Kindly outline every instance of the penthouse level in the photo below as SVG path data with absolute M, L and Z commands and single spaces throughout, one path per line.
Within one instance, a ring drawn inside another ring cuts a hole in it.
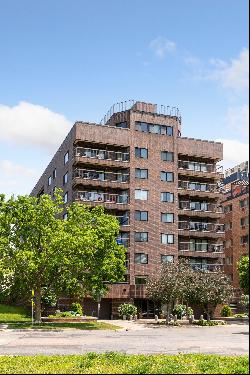
M 108 113 L 100 123 L 76 122 L 32 191 L 31 195 L 38 196 L 45 193 L 52 195 L 55 187 L 62 187 L 65 205 L 74 201 L 92 206 L 103 205 L 107 211 L 117 217 L 121 225 L 118 241 L 127 247 L 126 273 L 123 282 L 110 286 L 109 294 L 101 301 L 101 317 L 106 318 L 117 315 L 117 308 L 123 301 L 133 301 L 145 314 L 154 309 L 153 303 L 145 298 L 145 284 L 148 277 L 158 270 L 162 263 L 177 261 L 180 256 L 189 260 L 192 267 L 205 269 L 211 271 L 223 266 L 224 251 L 223 246 L 224 228 L 221 221 L 222 212 L 220 204 L 221 197 L 219 183 L 222 177 L 222 171 L 218 163 L 222 158 L 222 144 L 217 142 L 182 137 L 182 120 L 178 109 L 141 102 L 124 102 L 111 107 Z M 90 313 L 98 308 L 92 300 L 85 300 L 85 312 Z

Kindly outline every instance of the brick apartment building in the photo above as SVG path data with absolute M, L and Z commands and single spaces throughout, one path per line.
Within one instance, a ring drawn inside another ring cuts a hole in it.
M 225 263 L 224 270 L 231 280 L 232 284 L 236 290 L 235 291 L 237 296 L 237 290 L 240 288 L 237 268 L 237 264 L 243 255 L 249 255 L 249 191 L 248 170 L 243 175 L 242 171 L 234 171 L 232 175 L 227 175 L 224 181 L 227 188 L 224 195 L 224 199 L 222 203 L 224 210 L 225 238 Z
M 224 248 L 223 250 L 224 228 L 222 221 L 221 193 L 218 188 L 219 182 L 223 177 L 222 170 L 216 165 L 223 157 L 222 144 L 205 140 L 181 137 L 181 119 L 178 109 L 146 103 L 129 101 L 114 105 L 100 124 L 81 122 L 76 122 L 32 191 L 33 197 L 44 193 L 53 194 L 54 187 L 61 187 L 63 191 L 65 204 L 75 201 L 91 206 L 104 205 L 107 212 L 116 215 L 121 225 L 118 241 L 127 247 L 127 256 L 125 281 L 111 286 L 108 295 L 101 299 L 100 318 L 107 318 L 116 314 L 119 303 L 132 301 L 147 314 L 153 309 L 152 303 L 146 299 L 145 284 L 147 277 L 157 271 L 163 262 L 175 261 L 180 257 L 188 258 L 192 267 L 213 271 L 218 267 L 223 268 Z M 85 312 L 96 314 L 97 304 L 87 298 L 84 302 Z

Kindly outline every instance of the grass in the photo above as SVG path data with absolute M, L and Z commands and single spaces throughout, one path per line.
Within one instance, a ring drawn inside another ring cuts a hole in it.
M 0 304 L 0 323 L 15 322 L 30 322 L 31 320 L 31 318 L 26 309 L 22 307 L 11 306 L 7 305 Z
M 40 323 L 32 325 L 32 323 L 30 322 L 10 322 L 12 323 L 8 323 L 8 329 L 54 329 L 52 330 L 59 329 L 63 329 L 67 328 L 71 329 L 90 330 L 114 330 L 122 328 L 120 327 L 112 324 L 100 322 L 93 322 L 71 323 Z
M 213 355 L 191 354 L 167 355 L 129 355 L 113 352 L 102 354 L 90 353 L 82 355 L 48 356 L 0 356 L 0 373 L 3 374 L 248 374 L 248 367 L 249 363 L 248 356 L 227 356 Z

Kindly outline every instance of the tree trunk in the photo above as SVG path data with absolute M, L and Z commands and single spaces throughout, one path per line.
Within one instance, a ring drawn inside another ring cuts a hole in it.
M 34 289 L 35 308 L 35 321 L 36 323 L 40 323 L 41 321 L 41 287 Z

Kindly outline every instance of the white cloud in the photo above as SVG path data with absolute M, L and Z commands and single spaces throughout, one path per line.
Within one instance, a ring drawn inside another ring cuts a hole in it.
M 176 49 L 176 44 L 172 41 L 168 40 L 167 38 L 160 36 L 150 42 L 149 46 L 155 53 L 158 58 L 163 59 L 166 55 L 166 54 L 174 52 Z
M 216 69 L 211 73 L 210 78 L 216 80 L 221 84 L 223 88 L 230 89 L 237 92 L 248 89 L 249 85 L 249 50 L 245 48 L 240 52 L 240 56 L 236 59 L 232 59 L 230 63 L 224 61 L 219 59 L 211 59 L 210 62 Z
M 226 117 L 226 121 L 229 128 L 237 132 L 238 134 L 248 138 L 249 134 L 249 106 L 245 104 L 246 105 L 235 107 L 229 107 Z
M 241 142 L 237 140 L 225 139 L 216 139 L 216 142 L 222 142 L 223 144 L 223 160 L 222 164 L 224 168 L 224 170 L 228 168 L 234 167 L 236 165 L 249 159 L 249 145 L 246 143 Z
M 47 108 L 39 105 L 35 105 L 27 102 L 20 102 L 18 105 L 11 107 L 4 105 L 0 105 L 0 140 L 9 142 L 11 144 L 18 144 L 45 149 L 52 152 L 56 149 L 66 136 L 72 125 L 63 115 L 53 112 Z
M 1 173 L 5 176 L 11 176 L 20 175 L 24 177 L 32 177 L 36 175 L 36 173 L 33 169 L 25 167 L 21 165 L 13 163 L 12 161 L 7 160 L 3 160 L 1 161 L 0 162 L 0 173 Z

